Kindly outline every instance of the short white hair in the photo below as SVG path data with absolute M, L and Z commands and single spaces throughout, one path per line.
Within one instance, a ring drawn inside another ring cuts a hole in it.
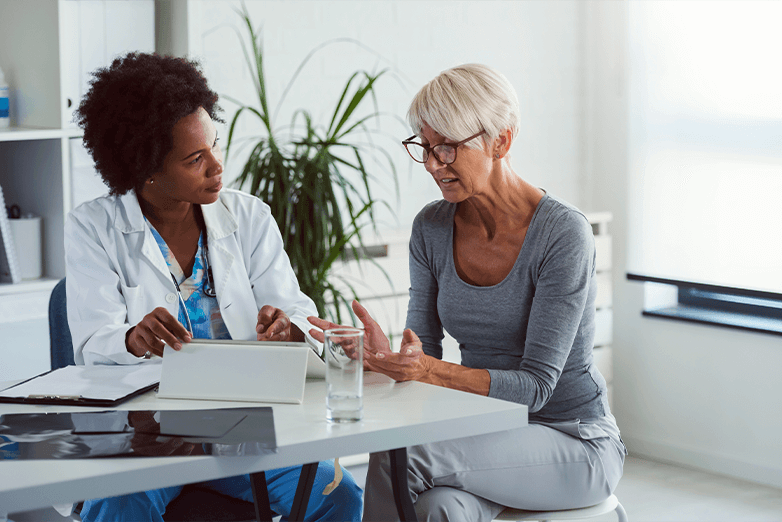
M 520 121 L 520 110 L 517 94 L 506 77 L 494 69 L 482 64 L 463 64 L 444 71 L 424 86 L 413 99 L 407 113 L 407 120 L 416 135 L 420 135 L 422 129 L 425 124 L 438 134 L 456 142 L 484 130 L 483 140 L 489 146 L 503 131 L 511 130 L 513 138 L 517 135 Z M 472 140 L 464 145 L 469 148 L 479 148 L 479 140 Z

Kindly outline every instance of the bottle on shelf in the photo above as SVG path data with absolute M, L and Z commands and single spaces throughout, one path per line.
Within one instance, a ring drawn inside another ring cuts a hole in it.
M 5 80 L 3 71 L 0 68 L 0 128 L 6 128 L 10 126 L 9 107 L 10 109 L 9 96 L 9 88 Z

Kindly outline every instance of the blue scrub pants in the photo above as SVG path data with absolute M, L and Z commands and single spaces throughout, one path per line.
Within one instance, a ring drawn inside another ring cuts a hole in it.
M 164 522 L 162 517 L 169 502 L 182 491 L 183 485 L 164 488 L 115 497 L 85 501 L 81 513 L 82 522 L 139 522 L 143 521 Z M 351 474 L 343 468 L 343 479 L 337 488 L 327 496 L 320 493 L 334 478 L 334 461 L 325 461 L 319 463 L 306 514 L 306 521 L 360 521 L 362 509 L 362 490 L 355 482 Z M 301 470 L 300 466 L 265 471 L 271 509 L 282 516 L 281 520 L 286 521 L 290 513 Z M 205 482 L 201 484 L 222 494 L 253 502 L 249 475 L 244 475 Z

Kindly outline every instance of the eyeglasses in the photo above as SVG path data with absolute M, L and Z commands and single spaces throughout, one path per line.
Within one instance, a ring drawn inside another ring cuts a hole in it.
M 485 129 L 457 143 L 451 144 L 444 143 L 432 147 L 413 141 L 417 136 L 412 136 L 402 142 L 411 158 L 418 163 L 425 163 L 429 158 L 429 154 L 433 154 L 436 159 L 442 164 L 449 165 L 456 161 L 457 153 L 457 148 L 463 144 L 485 133 Z

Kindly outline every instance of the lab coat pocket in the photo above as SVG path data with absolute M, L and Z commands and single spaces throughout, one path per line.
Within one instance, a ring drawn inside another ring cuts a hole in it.
M 124 298 L 127 309 L 127 320 L 130 325 L 134 325 L 140 322 L 146 314 L 145 297 L 141 286 L 136 286 L 132 287 L 121 284 L 121 291 Z

